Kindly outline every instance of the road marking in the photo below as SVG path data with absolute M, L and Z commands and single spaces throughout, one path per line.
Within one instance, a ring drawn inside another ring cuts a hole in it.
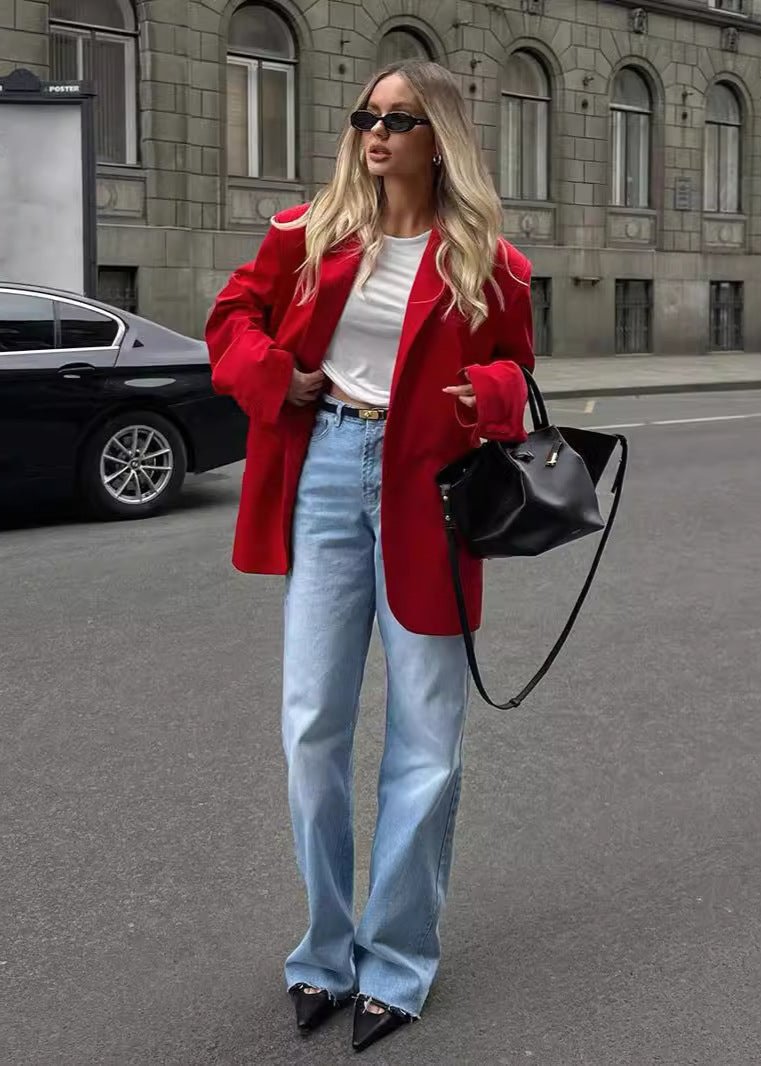
M 649 424 L 645 422 L 638 422 L 636 423 L 630 423 L 611 425 L 599 425 L 585 426 L 580 428 L 592 430 L 611 430 L 631 428 L 637 428 L 645 426 Z
M 761 417 L 761 413 L 750 413 L 748 414 L 742 414 L 719 416 L 711 416 L 688 419 L 683 419 L 663 420 L 651 423 L 658 425 L 665 425 L 689 423 L 707 422 L 737 420 Z
M 703 417 L 687 419 L 659 420 L 655 421 L 609 425 L 596 425 L 581 427 L 591 430 L 612 430 L 630 428 L 639 428 L 647 426 L 657 426 L 700 423 L 761 418 L 761 412 L 755 413 L 732 415 Z
M 550 401 L 552 410 L 558 412 L 582 414 L 590 414 L 594 412 L 597 404 L 597 400 L 591 399 L 586 401 L 582 409 L 576 405 L 568 406 L 554 401 Z

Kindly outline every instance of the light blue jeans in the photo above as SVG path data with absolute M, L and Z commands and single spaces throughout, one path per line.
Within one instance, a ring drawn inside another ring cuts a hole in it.
M 463 737 L 470 680 L 462 637 L 419 636 L 403 628 L 390 612 L 386 597 L 380 542 L 380 476 L 385 423 L 346 416 L 340 402 L 333 411 L 319 411 L 300 480 L 293 525 L 293 568 L 286 581 L 282 739 L 288 770 L 288 788 L 297 862 L 308 892 L 309 928 L 285 962 L 286 987 L 302 982 L 326 989 L 336 999 L 358 991 L 418 1017 L 438 968 L 440 953 L 439 923 L 448 887 L 461 782 Z M 353 742 L 360 691 L 373 623 L 376 615 L 386 658 L 387 682 L 386 731 L 378 784 L 378 813 L 371 854 L 369 896 L 357 929 L 354 925 Z

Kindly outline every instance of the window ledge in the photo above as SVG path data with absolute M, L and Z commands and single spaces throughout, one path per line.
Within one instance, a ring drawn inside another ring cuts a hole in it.
M 97 175 L 105 177 L 123 176 L 128 177 L 142 177 L 147 173 L 141 164 L 121 164 L 105 163 L 97 162 L 96 167 Z
M 656 208 L 634 207 L 628 207 L 620 205 L 608 204 L 608 211 L 614 214 L 630 215 L 635 214 L 645 217 L 657 217 L 658 212 Z
M 541 210 L 543 209 L 550 210 L 555 208 L 555 202 L 551 200 L 516 199 L 501 197 L 501 203 L 503 208 L 534 210 Z
M 291 191 L 304 190 L 305 182 L 295 179 L 277 179 L 246 176 L 238 176 L 228 175 L 227 179 L 229 184 L 242 188 L 258 190 Z

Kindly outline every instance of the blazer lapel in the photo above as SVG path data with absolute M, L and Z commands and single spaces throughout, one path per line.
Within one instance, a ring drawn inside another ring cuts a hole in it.
M 300 361 L 307 371 L 315 371 L 320 367 L 342 314 L 357 274 L 362 257 L 360 243 L 355 239 L 349 239 L 329 251 L 324 257 L 322 262 L 317 293 L 311 302 L 310 317 L 304 333 Z
M 391 391 L 393 395 L 399 378 L 403 370 L 417 336 L 430 315 L 438 305 L 441 297 L 445 291 L 445 285 L 436 268 L 435 256 L 441 241 L 439 230 L 434 228 L 424 251 L 410 294 L 405 315 L 395 364 Z

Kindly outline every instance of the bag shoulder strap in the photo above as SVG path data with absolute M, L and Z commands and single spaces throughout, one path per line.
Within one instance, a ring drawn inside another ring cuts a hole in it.
M 625 437 L 615 434 L 621 446 L 621 457 L 618 470 L 612 488 L 614 498 L 607 522 L 590 569 L 580 594 L 559 637 L 543 663 L 533 677 L 519 693 L 505 703 L 497 703 L 488 695 L 481 677 L 470 630 L 461 579 L 455 528 L 452 522 L 446 522 L 449 557 L 459 617 L 471 674 L 479 693 L 486 702 L 497 709 L 504 710 L 517 708 L 547 673 L 569 636 L 589 591 L 604 551 L 619 507 L 622 486 L 628 459 L 628 444 Z

